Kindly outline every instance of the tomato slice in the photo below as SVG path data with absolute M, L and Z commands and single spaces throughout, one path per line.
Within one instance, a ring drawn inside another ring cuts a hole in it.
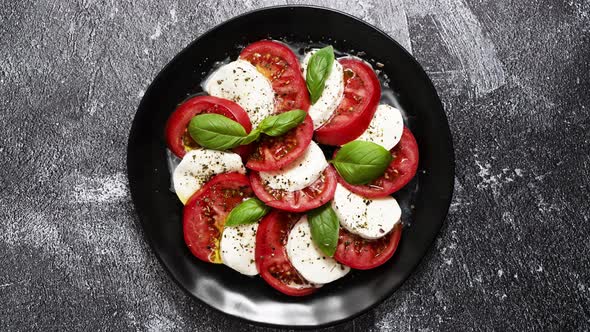
M 329 145 L 342 145 L 353 140 L 362 134 L 368 127 L 372 119 L 378 105 L 381 95 L 381 90 L 380 83 L 373 69 L 367 64 L 361 60 L 352 58 L 344 58 L 337 61 L 343 66 L 344 76 L 344 96 L 342 101 L 328 122 L 316 130 L 315 137 L 317 142 Z
M 244 175 L 239 173 L 224 173 L 215 176 L 209 181 L 187 201 L 183 213 L 183 229 L 185 242 L 192 254 L 203 261 L 215 263 L 222 263 L 219 248 L 220 241 L 226 217 L 235 206 L 242 202 L 244 198 L 253 196 L 253 192 L 250 186 L 248 178 Z
M 340 230 L 338 243 L 336 251 L 333 258 L 340 263 L 355 269 L 364 270 L 375 268 L 385 263 L 392 257 L 396 250 L 401 237 L 402 227 L 399 223 L 390 233 L 378 239 L 371 240 L 365 239 L 357 235 L 351 233 L 341 227 Z
M 306 150 L 312 140 L 313 132 L 313 122 L 308 114 L 306 118 L 300 125 L 281 136 L 274 137 L 262 135 L 253 152 L 250 155 L 246 167 L 253 170 L 260 171 L 270 171 L 277 170 L 289 164 L 302 155 Z
M 257 231 L 255 253 L 257 268 L 262 278 L 271 286 L 277 290 L 287 295 L 294 296 L 302 296 L 310 294 L 318 289 L 301 277 L 289 260 L 286 249 L 289 233 L 295 224 L 300 219 L 301 215 L 274 210 L 261 220 Z
M 168 147 L 174 154 L 180 158 L 184 157 L 187 152 L 200 146 L 190 137 L 187 128 L 191 119 L 196 115 L 208 113 L 214 113 L 222 115 L 240 123 L 248 133 L 252 130 L 252 126 L 248 115 L 243 108 L 236 103 L 229 100 L 211 96 L 196 96 L 182 103 L 170 116 L 167 122 L 165 132 L 166 140 Z M 248 150 L 247 146 L 241 146 L 233 150 L 244 157 Z
M 392 194 L 404 187 L 415 175 L 417 171 L 419 159 L 418 145 L 411 131 L 405 126 L 399 143 L 395 147 L 390 150 L 393 160 L 385 171 L 384 175 L 377 179 L 366 185 L 353 185 L 346 182 L 343 178 L 338 175 L 338 181 L 350 191 L 367 198 L 375 198 L 384 197 Z
M 275 109 L 277 113 L 288 111 L 295 109 L 308 110 L 310 105 L 309 97 L 305 81 L 302 75 L 298 58 L 290 48 L 284 44 L 279 42 L 268 40 L 263 40 L 249 45 L 241 51 L 240 58 L 250 62 L 265 76 L 270 80 L 275 94 Z
M 336 172 L 330 165 L 324 171 L 320 178 L 307 187 L 303 189 L 291 192 L 283 190 L 272 189 L 265 184 L 258 173 L 254 171 L 250 172 L 250 180 L 253 190 L 257 197 L 267 205 L 282 210 L 292 212 L 304 212 L 321 206 L 333 199 L 337 183 Z

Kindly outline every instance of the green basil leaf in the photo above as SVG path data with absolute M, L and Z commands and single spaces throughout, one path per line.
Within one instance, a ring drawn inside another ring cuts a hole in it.
M 244 137 L 240 144 L 242 145 L 246 145 L 251 143 L 255 141 L 259 138 L 260 134 L 260 130 L 257 128 L 253 130 L 245 137 Z
M 336 250 L 339 234 L 339 221 L 330 203 L 308 212 L 307 215 L 311 231 L 312 239 L 316 245 L 320 248 L 325 255 L 332 257 Z
M 310 95 L 311 103 L 314 104 L 321 96 L 325 87 L 325 83 L 331 72 L 334 60 L 334 52 L 332 46 L 327 46 L 317 51 L 310 57 L 306 72 L 306 84 Z
M 293 110 L 276 115 L 270 116 L 264 119 L 259 125 L 256 129 L 265 134 L 271 136 L 279 136 L 284 134 L 298 125 L 304 121 L 307 115 L 307 112 L 300 110 Z
M 190 135 L 200 146 L 211 149 L 220 150 L 225 150 L 233 148 L 240 145 L 243 140 L 247 135 L 245 129 L 239 123 L 219 114 L 201 114 L 192 118 L 189 124 L 188 129 Z
M 340 175 L 350 184 L 365 184 L 382 176 L 393 159 L 389 151 L 377 144 L 365 141 L 353 141 L 344 145 L 337 153 L 332 163 Z
M 249 198 L 238 205 L 231 211 L 226 220 L 225 226 L 235 226 L 254 223 L 256 222 L 266 215 L 270 211 L 270 207 L 266 206 L 263 202 L 256 198 Z

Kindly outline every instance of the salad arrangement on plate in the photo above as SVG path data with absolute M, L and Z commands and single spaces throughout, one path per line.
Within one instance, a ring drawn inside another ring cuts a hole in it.
M 225 265 L 245 275 L 260 275 L 270 285 L 284 294 L 298 296 L 311 294 L 324 285 L 345 276 L 352 269 L 368 270 L 382 265 L 393 256 L 401 237 L 401 209 L 392 194 L 404 187 L 416 174 L 419 156 L 416 140 L 405 124 L 400 109 L 381 103 L 381 85 L 372 66 L 359 58 L 348 56 L 336 59 L 332 46 L 308 51 L 301 61 L 288 45 L 277 41 L 263 40 L 249 45 L 242 50 L 239 58 L 216 69 L 203 84 L 208 95 L 196 96 L 184 101 L 168 118 L 165 135 L 169 150 L 181 160 L 173 171 L 174 190 L 184 206 L 183 217 L 184 240 L 192 254 L 203 261 Z

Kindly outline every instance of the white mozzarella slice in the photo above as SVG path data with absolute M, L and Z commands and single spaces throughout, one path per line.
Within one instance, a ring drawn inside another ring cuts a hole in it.
M 295 225 L 291 231 L 287 243 L 287 253 L 291 263 L 303 278 L 313 284 L 325 284 L 338 279 L 344 276 L 350 271 L 349 267 L 341 264 L 332 258 L 325 256 L 312 240 L 310 227 L 306 216 L 303 216 Z
M 367 239 L 376 239 L 384 236 L 391 231 L 396 224 L 401 221 L 401 210 L 396 200 L 390 196 L 382 198 L 372 199 L 368 199 L 351 192 L 342 185 L 337 184 L 334 198 L 332 202 L 332 207 L 339 219 L 341 226 L 350 232 Z
M 264 118 L 270 115 L 274 112 L 274 91 L 269 80 L 262 74 L 250 62 L 239 59 L 222 66 L 209 76 L 204 85 L 204 90 L 211 95 L 214 96 L 231 100 L 240 105 L 247 112 L 254 127 L 260 123 Z
M 261 178 L 270 188 L 291 191 L 300 190 L 310 185 L 318 179 L 328 165 L 324 155 L 321 149 L 316 143 L 312 141 L 303 155 L 298 158 L 284 168 L 277 171 L 265 172 L 259 172 Z
M 234 153 L 205 149 L 196 149 L 186 153 L 182 160 L 175 169 L 173 175 L 174 190 L 183 204 L 214 175 L 222 173 L 237 172 L 245 174 L 245 168 L 239 155 Z
M 385 149 L 390 150 L 400 141 L 404 127 L 403 118 L 401 112 L 396 108 L 386 104 L 379 105 L 367 130 L 355 140 L 369 141 L 383 146 Z
M 335 60 L 332 66 L 331 72 L 326 81 L 324 91 L 318 100 L 309 108 L 308 113 L 313 121 L 314 129 L 318 128 L 328 121 L 343 99 L 344 93 L 343 68 L 339 62 Z M 316 49 L 307 53 L 302 62 L 303 76 L 306 77 L 308 64 L 311 57 L 318 50 Z
M 243 274 L 252 276 L 258 274 L 255 262 L 255 250 L 256 234 L 258 227 L 258 223 L 252 223 L 254 224 L 249 224 L 227 227 L 224 228 L 220 243 L 221 259 L 224 264 L 237 271 Z

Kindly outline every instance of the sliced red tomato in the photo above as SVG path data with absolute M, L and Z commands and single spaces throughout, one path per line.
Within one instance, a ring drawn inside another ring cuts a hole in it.
M 344 84 L 344 96 L 342 101 L 328 122 L 316 130 L 315 135 L 316 141 L 323 144 L 332 145 L 342 145 L 353 140 L 362 134 L 368 127 L 372 119 L 378 105 L 381 95 L 381 90 L 380 83 L 373 69 L 367 64 L 361 60 L 350 58 L 338 59 L 344 70 L 343 76 Z
M 384 197 L 392 194 L 404 187 L 415 176 L 418 167 L 419 157 L 418 145 L 411 131 L 405 126 L 399 143 L 395 147 L 390 150 L 393 160 L 385 171 L 384 175 L 377 179 L 366 185 L 353 185 L 346 182 L 343 178 L 338 175 L 338 181 L 350 191 L 367 198 L 375 198 Z
M 372 240 L 365 239 L 357 235 L 353 234 L 342 228 L 340 230 L 338 243 L 336 251 L 334 255 L 334 259 L 343 264 L 355 269 L 364 270 L 375 268 L 385 263 L 392 257 L 396 250 L 401 237 L 402 227 L 399 223 L 390 233 L 381 238 Z
M 286 249 L 289 233 L 295 224 L 300 219 L 301 215 L 274 210 L 261 220 L 257 232 L 256 236 L 255 257 L 257 268 L 262 278 L 271 286 L 277 290 L 287 295 L 294 296 L 303 296 L 313 293 L 317 288 L 310 284 L 302 277 L 299 274 L 289 260 Z
M 289 47 L 282 43 L 269 40 L 263 40 L 249 45 L 241 52 L 240 58 L 250 62 L 265 76 L 270 80 L 275 94 L 275 109 L 277 113 L 288 111 L 295 109 L 308 110 L 310 105 L 309 95 L 307 89 L 306 84 L 301 71 L 299 62 L 297 57 Z
M 209 181 L 187 201 L 183 213 L 183 229 L 185 242 L 192 254 L 203 261 L 215 263 L 222 263 L 220 253 L 220 241 L 226 217 L 234 207 L 241 203 L 244 198 L 253 196 L 253 192 L 250 186 L 248 178 L 244 175 L 239 173 L 223 173 L 215 176 Z
M 174 154 L 180 158 L 184 157 L 187 151 L 197 148 L 198 144 L 192 139 L 188 132 L 187 128 L 191 119 L 196 115 L 208 113 L 213 113 L 223 115 L 241 124 L 248 133 L 252 130 L 252 126 L 248 115 L 243 108 L 236 103 L 229 100 L 211 96 L 196 96 L 182 103 L 170 116 L 167 122 L 165 132 L 166 140 L 168 147 Z M 248 150 L 247 146 L 241 146 L 233 150 L 244 157 Z
M 273 189 L 266 185 L 258 173 L 254 171 L 250 172 L 250 180 L 253 190 L 258 198 L 267 205 L 282 210 L 292 212 L 304 212 L 321 206 L 333 199 L 337 183 L 336 172 L 330 165 L 324 171 L 320 178 L 307 187 L 303 189 L 291 192 L 284 190 Z
M 312 140 L 313 132 L 313 123 L 311 117 L 308 115 L 303 123 L 281 136 L 274 137 L 263 135 L 250 155 L 246 167 L 253 170 L 260 171 L 270 171 L 277 170 L 289 164 L 302 155 L 306 150 Z

